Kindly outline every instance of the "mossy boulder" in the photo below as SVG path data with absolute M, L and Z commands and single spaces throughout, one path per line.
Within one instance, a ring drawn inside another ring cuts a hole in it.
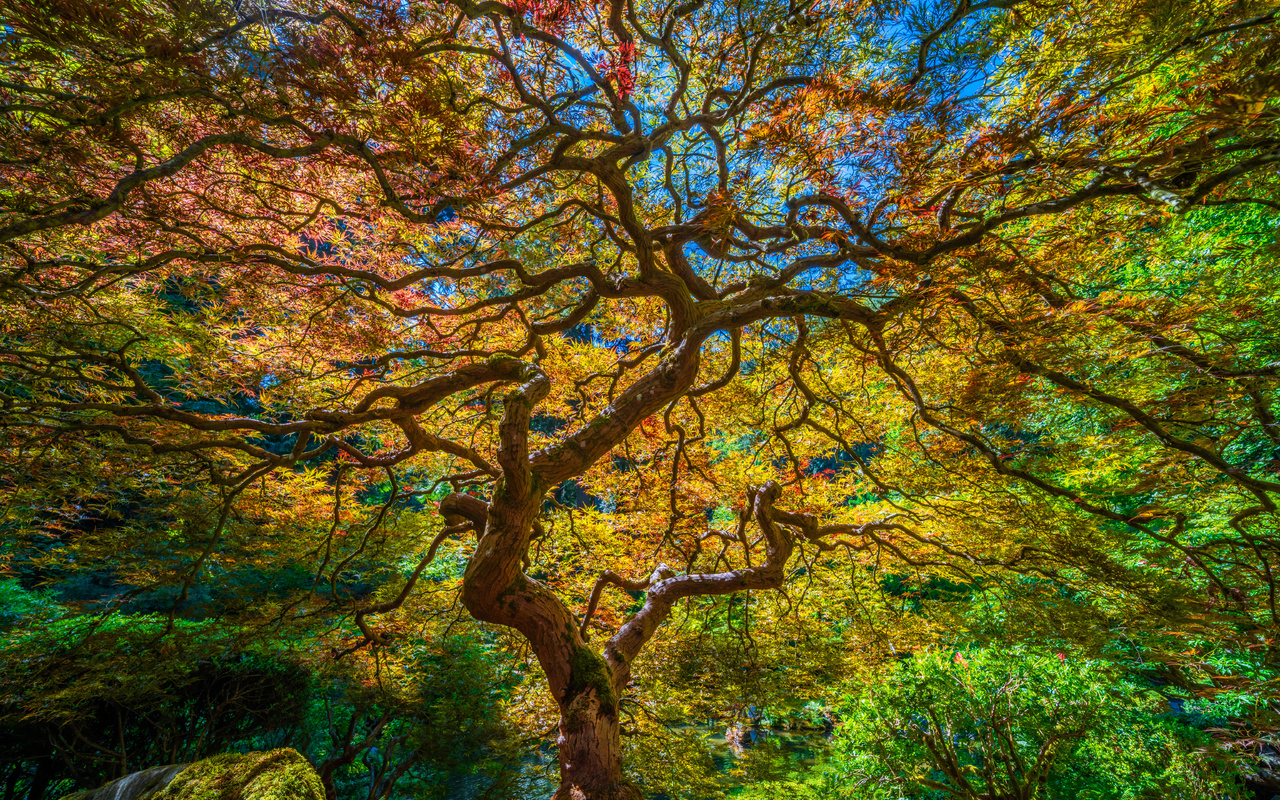
M 325 796 L 319 776 L 305 759 L 293 749 L 285 749 L 244 754 L 226 753 L 190 764 L 154 768 L 127 776 L 97 789 L 72 795 L 64 800 L 324 800 Z

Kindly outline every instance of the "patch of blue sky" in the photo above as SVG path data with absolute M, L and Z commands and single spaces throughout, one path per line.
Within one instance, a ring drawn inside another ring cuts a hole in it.
M 666 196 L 675 223 L 695 212 L 719 185 L 713 140 L 698 128 L 675 135 L 665 144 L 680 160 L 672 178 L 676 197 L 667 197 L 665 169 L 668 154 L 659 148 L 637 159 L 632 166 L 632 181 L 639 197 L 661 204 Z M 922 33 L 929 29 L 930 19 L 900 16 L 885 20 L 879 29 L 853 31 L 843 46 L 855 56 L 866 78 L 910 68 Z M 735 133 L 725 129 L 731 141 L 728 167 L 735 180 L 756 183 L 750 215 L 777 223 L 786 215 L 786 200 L 821 188 L 781 170 L 762 192 L 758 185 L 768 161 L 758 160 L 731 143 Z M 671 63 L 657 56 L 657 48 L 642 47 L 636 70 L 640 78 L 636 93 L 629 98 L 639 116 L 631 120 L 648 133 L 667 122 L 667 105 L 678 78 Z M 601 125 L 607 123 L 597 106 L 604 100 L 581 63 L 561 52 L 554 61 L 560 70 L 561 98 L 569 102 L 559 113 L 566 122 Z M 981 119 L 992 98 L 988 94 L 990 77 L 1002 68 L 999 54 L 993 59 L 972 63 L 959 73 L 949 71 L 953 83 L 931 87 L 942 99 L 948 91 L 963 113 Z M 885 191 L 897 175 L 892 157 L 874 152 L 836 160 L 832 166 L 837 184 L 858 189 L 870 198 Z M 864 286 L 869 274 L 848 263 L 835 271 L 829 267 L 804 274 L 798 286 L 832 288 L 848 291 Z M 792 72 L 815 76 L 830 70 L 832 62 L 816 57 L 791 67 Z M 457 293 L 450 282 L 434 282 L 428 291 L 444 305 L 456 299 Z M 695 267 L 705 274 L 722 266 L 692 243 Z M 606 49 L 582 49 L 583 57 L 594 66 L 612 57 Z M 740 86 L 730 73 L 719 87 L 733 93 Z M 889 117 L 888 124 L 912 124 L 909 114 Z M 722 3 L 707 7 L 709 14 L 727 10 L 731 5 Z M 964 25 L 985 24 L 981 14 Z M 937 4 L 935 11 L 953 10 L 949 4 Z M 519 130 L 508 130 L 509 136 L 520 136 Z M 696 89 L 702 81 L 694 80 L 691 88 Z M 945 41 L 938 42 L 939 50 L 945 50 Z M 692 97 L 695 107 L 702 98 Z M 531 119 L 531 127 L 542 123 Z
M 419 285 L 419 289 L 423 292 L 432 303 L 442 307 L 452 306 L 460 297 L 453 280 L 438 278 L 425 281 Z

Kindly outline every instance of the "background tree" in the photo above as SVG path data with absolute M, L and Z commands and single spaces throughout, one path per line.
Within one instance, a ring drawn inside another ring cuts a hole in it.
M 394 796 L 447 797 L 465 783 L 475 797 L 528 797 L 531 777 L 517 769 L 529 753 L 503 712 L 509 690 L 518 680 L 512 661 L 443 597 L 453 594 L 453 579 L 444 588 L 420 593 L 408 610 L 414 622 L 401 629 L 396 651 L 364 651 L 334 660 L 332 650 L 349 639 L 349 631 L 332 631 L 332 620 L 297 621 L 286 629 L 272 628 L 223 608 L 224 616 L 180 621 L 166 634 L 165 616 L 128 610 L 107 617 L 70 613 L 75 606 L 53 592 L 29 593 L 12 581 L 0 581 L 6 613 L 0 620 L 0 779 L 5 799 L 61 797 L 77 789 L 91 789 L 146 767 L 197 761 L 219 753 L 294 747 L 314 764 L 330 799 L 373 800 Z
M 1190 624 L 1257 643 L 1275 631 L 1275 586 L 1275 275 L 1266 268 L 1275 210 L 1277 11 L 1257 2 L 908 2 L 474 3 L 105 3 L 4 4 L 0 212 L 5 518 L 11 557 L 47 571 L 109 560 L 117 604 L 143 599 L 163 611 L 167 630 L 212 608 L 206 595 L 244 565 L 275 566 L 268 584 L 242 588 L 239 612 L 265 625 L 346 613 L 361 633 L 336 652 L 393 648 L 400 609 L 447 537 L 474 530 L 460 599 L 474 618 L 513 629 L 529 644 L 558 711 L 561 796 L 636 797 L 620 766 L 620 709 L 644 650 L 679 602 L 737 594 L 746 627 L 756 593 L 828 570 L 896 569 L 911 584 L 986 585 L 1019 576 L 1119 599 L 1157 627 Z M 825 598 L 787 591 L 787 608 L 820 620 Z M 401 573 L 384 567 L 398 553 L 417 562 Z
M 1142 706 L 1164 705 L 1162 697 L 1128 686 L 1106 663 L 1053 652 L 973 650 L 962 652 L 924 651 L 868 683 L 861 693 L 844 699 L 835 755 L 822 776 L 804 785 L 761 787 L 762 797 L 769 791 L 828 797 L 912 797 L 1011 800 L 1038 798 L 1243 797 L 1232 770 L 1210 744 L 1209 735 L 1167 715 L 1152 714 Z

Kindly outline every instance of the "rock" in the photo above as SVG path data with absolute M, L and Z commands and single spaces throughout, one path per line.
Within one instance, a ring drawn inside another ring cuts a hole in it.
M 305 759 L 293 749 L 285 749 L 244 754 L 226 753 L 190 764 L 158 767 L 132 774 L 97 789 L 72 795 L 64 800 L 326 800 L 319 776 Z
M 83 791 L 67 796 L 64 800 L 132 800 L 149 795 L 165 787 L 179 774 L 187 768 L 188 763 L 155 767 L 133 773 L 93 790 Z

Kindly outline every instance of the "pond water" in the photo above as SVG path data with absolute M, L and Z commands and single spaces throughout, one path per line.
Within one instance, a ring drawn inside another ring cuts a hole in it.
M 735 743 L 726 738 L 729 728 L 719 726 L 698 726 L 704 732 L 704 739 L 715 763 L 722 773 L 729 773 L 742 758 L 762 750 L 769 750 L 776 754 L 782 762 L 793 770 L 803 767 L 814 767 L 820 764 L 825 757 L 829 748 L 829 733 L 819 729 L 787 730 L 776 730 L 764 728 L 747 728 L 738 735 Z
M 731 798 L 747 785 L 765 780 L 780 780 L 797 773 L 803 773 L 818 767 L 825 761 L 830 747 L 829 732 L 819 729 L 782 730 L 759 727 L 743 727 L 729 728 L 723 722 L 714 724 L 681 726 L 685 732 L 700 735 L 718 774 L 717 784 Z M 664 794 L 653 794 L 649 800 L 670 800 Z

